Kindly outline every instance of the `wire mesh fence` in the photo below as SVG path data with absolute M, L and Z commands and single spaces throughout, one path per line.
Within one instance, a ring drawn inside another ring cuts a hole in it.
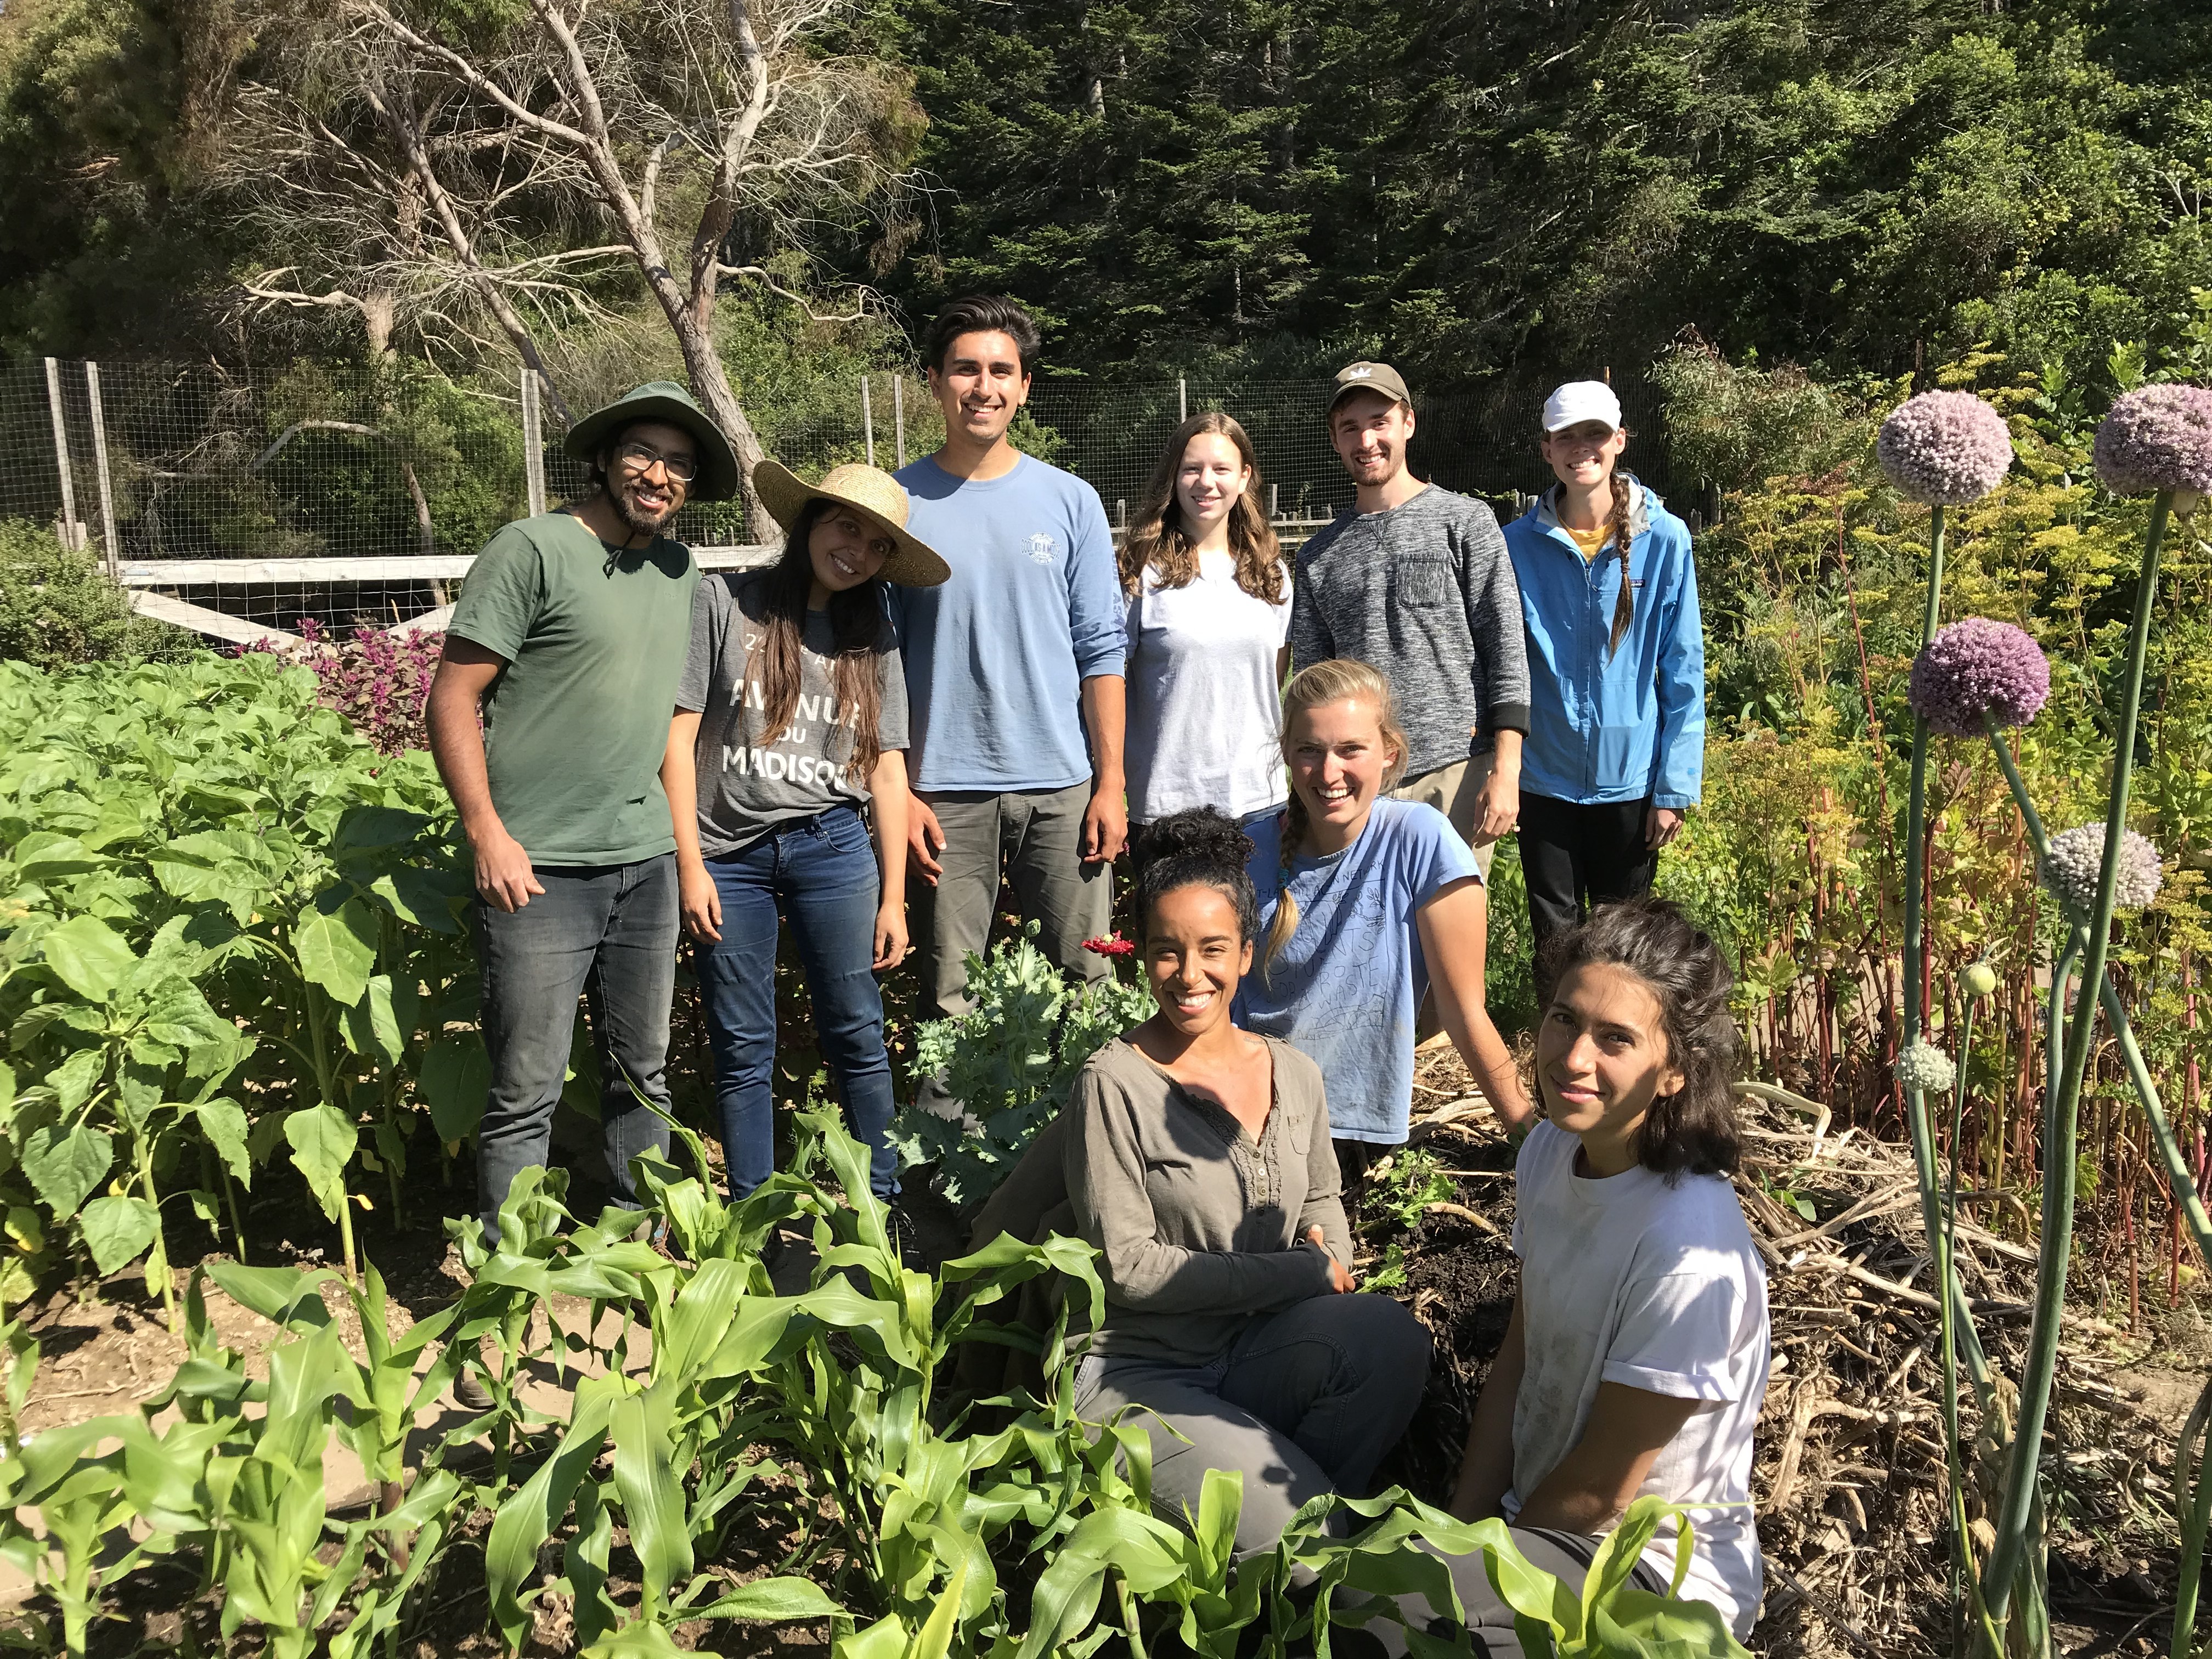
M 240 643 L 310 617 L 326 626 L 434 624 L 478 547 L 503 523 L 584 492 L 586 469 L 563 452 L 556 421 L 525 408 L 525 386 L 459 385 L 423 370 L 295 362 L 246 375 L 205 365 L 0 359 L 0 518 L 31 520 L 99 555 L 151 614 Z M 1141 511 L 1148 481 L 1186 414 L 1222 409 L 1245 425 L 1259 455 L 1267 507 L 1291 541 L 1351 506 L 1352 488 L 1328 439 L 1328 380 L 1185 379 L 1139 384 L 1039 380 L 1014 431 L 1020 447 L 1077 474 L 1097 489 L 1118 531 Z M 1491 499 L 1504 516 L 1544 480 L 1534 416 L 1547 380 L 1521 375 L 1416 397 L 1419 421 L 1410 457 L 1416 475 Z M 944 435 L 940 414 L 918 377 L 878 372 L 760 433 L 769 453 L 808 477 L 848 460 L 894 467 L 936 449 Z M 775 535 L 734 503 L 686 507 L 676 533 L 722 562 Z M 1638 387 L 1622 388 L 1630 426 L 1650 434 L 1638 449 L 1643 476 L 1669 494 L 1656 404 Z M 539 453 L 533 468 L 525 433 L 536 426 Z

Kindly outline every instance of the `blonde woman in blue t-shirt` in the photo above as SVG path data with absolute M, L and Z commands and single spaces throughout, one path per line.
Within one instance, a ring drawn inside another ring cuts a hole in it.
M 1154 470 L 1139 514 L 1116 557 L 1126 599 L 1127 719 L 1125 759 L 1132 825 L 1155 823 L 1179 811 L 1212 805 L 1243 823 L 1280 808 L 1287 799 L 1278 742 L 1280 684 L 1287 668 L 1291 591 L 1287 565 L 1265 510 L 1259 466 L 1249 436 L 1235 418 L 1207 410 L 1182 422 Z
M 1407 747 L 1383 676 L 1365 663 L 1338 658 L 1303 669 L 1285 690 L 1281 751 L 1289 766 L 1292 797 L 1284 812 L 1253 826 L 1253 873 L 1266 932 L 1258 969 L 1243 982 L 1239 1009 L 1249 1028 L 1291 1042 L 1322 1066 L 1346 1185 L 1356 1181 L 1371 1159 L 1408 1139 L 1417 1011 L 1432 987 L 1439 1018 L 1500 1121 L 1516 1129 L 1531 1116 L 1510 1054 L 1484 1006 L 1486 895 L 1471 850 L 1439 810 L 1386 796 L 1402 768 Z

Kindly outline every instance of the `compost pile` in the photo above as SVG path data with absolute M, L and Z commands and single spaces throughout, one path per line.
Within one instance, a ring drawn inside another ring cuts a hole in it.
M 1910 1151 L 1775 1100 L 1742 1098 L 1747 1158 L 1737 1188 L 1768 1272 L 1775 1358 L 1758 1443 L 1753 1488 L 1769 1582 L 1753 1650 L 1785 1658 L 1951 1653 L 1952 1584 L 1942 1521 L 1944 1476 L 1939 1331 Z M 2110 1381 L 2116 1328 L 2077 1312 L 2064 1333 L 2045 1469 L 2053 1522 L 2051 1566 L 2058 1651 L 2161 1652 L 2176 1569 L 2171 1477 L 2176 1430 Z M 1409 1151 L 1434 1154 L 1457 1195 L 1429 1202 L 1411 1235 L 1396 1234 L 1406 1282 L 1395 1288 L 1437 1339 L 1428 1398 L 1382 1476 L 1437 1504 L 1447 1500 L 1475 1397 L 1505 1332 L 1513 1296 L 1511 1149 L 1449 1050 L 1423 1057 Z M 1961 1218 L 1958 1266 L 2002 1395 L 2025 1349 L 2034 1273 L 2034 1250 Z M 1383 1267 L 1395 1221 L 1376 1213 L 1394 1190 L 1388 1166 L 1374 1170 L 1355 1200 L 1365 1274 Z M 1970 1437 L 1979 1426 L 1972 1389 L 1961 1382 L 1962 1427 Z

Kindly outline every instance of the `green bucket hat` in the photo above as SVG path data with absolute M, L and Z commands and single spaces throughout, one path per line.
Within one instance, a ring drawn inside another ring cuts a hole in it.
M 736 455 L 725 434 L 682 386 L 665 380 L 641 385 L 614 402 L 588 414 L 572 428 L 563 443 L 565 453 L 589 465 L 595 462 L 599 451 L 623 428 L 641 422 L 658 422 L 675 426 L 690 434 L 698 447 L 699 471 L 689 488 L 688 497 L 697 501 L 726 500 L 737 494 L 741 475 Z

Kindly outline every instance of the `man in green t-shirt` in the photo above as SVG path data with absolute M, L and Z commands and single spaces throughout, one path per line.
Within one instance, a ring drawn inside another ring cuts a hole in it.
M 580 504 L 508 525 L 492 536 L 470 571 L 450 623 L 427 708 L 431 747 L 474 854 L 483 1027 L 492 1079 L 478 1137 L 479 1206 L 488 1239 L 496 1242 L 499 1209 L 520 1170 L 545 1164 L 580 994 L 586 999 L 604 1083 L 601 1108 L 605 1151 L 620 1203 L 635 1206 L 630 1159 L 668 1145 L 662 1121 L 640 1100 L 667 1104 L 665 1067 L 680 915 L 672 826 L 660 775 L 699 573 L 688 548 L 662 533 L 688 499 L 726 499 L 738 490 L 739 467 L 726 439 L 680 386 L 659 381 L 639 388 L 578 423 L 565 447 L 592 468 L 592 490 Z

